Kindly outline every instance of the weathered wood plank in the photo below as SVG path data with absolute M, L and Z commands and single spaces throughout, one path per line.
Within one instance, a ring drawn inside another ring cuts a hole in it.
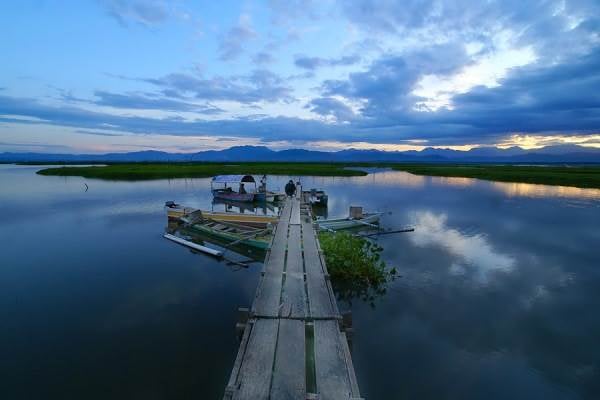
M 348 372 L 348 367 L 345 358 L 345 354 L 342 346 L 340 333 L 337 321 L 333 320 L 314 320 L 315 349 L 315 360 L 317 387 L 320 399 L 347 399 L 353 397 Z
M 275 359 L 275 365 L 272 382 L 271 395 L 271 399 L 300 399 L 304 400 L 306 398 L 305 377 L 305 326 L 304 321 L 280 319 L 279 325 L 279 333 Z
M 274 361 L 278 327 L 278 321 L 274 319 L 260 319 L 254 322 L 238 378 L 237 387 L 235 392 L 232 398 L 241 400 L 248 399 L 268 399 Z
M 263 269 L 264 272 L 282 272 L 284 268 L 285 255 L 288 231 L 288 222 L 280 221 L 276 227 L 274 237 L 272 241 L 268 256 Z
M 280 309 L 280 316 L 287 318 L 304 318 L 307 314 L 305 286 L 304 281 L 303 264 L 301 246 L 301 227 L 298 225 L 290 225 L 288 241 L 288 245 L 286 271 L 282 295 L 282 305 Z
M 300 225 L 301 220 L 300 219 L 300 203 L 298 199 L 292 199 L 290 202 L 292 203 L 292 207 L 290 220 L 290 224 L 295 225 Z
M 296 199 L 288 199 L 281 213 L 275 232 L 252 308 L 254 318 L 246 328 L 225 394 L 225 399 L 306 399 L 306 351 L 305 324 L 310 320 L 314 328 L 314 347 L 316 383 L 319 399 L 350 399 L 359 398 L 358 387 L 345 335 L 339 330 L 338 320 L 340 316 L 314 229 L 308 217 L 301 220 L 300 202 Z M 308 296 L 310 310 L 306 309 Z
M 292 209 L 292 201 L 288 198 L 285 203 L 283 208 L 280 214 L 280 221 L 290 222 L 289 221 Z
M 360 398 L 360 392 L 358 386 L 358 382 L 356 377 L 354 368 L 349 347 L 347 337 L 345 333 L 341 333 L 341 342 L 344 353 L 347 366 L 348 373 L 350 384 L 350 388 L 354 399 Z
M 254 316 L 265 317 L 278 317 L 280 312 L 280 303 L 282 288 L 282 273 L 267 273 L 261 278 L 252 307 L 252 313 Z
M 246 325 L 241 339 L 240 344 L 232 370 L 224 395 L 224 400 L 232 400 L 237 388 L 237 383 L 246 350 L 249 340 L 253 325 L 253 321 L 249 321 Z
M 280 309 L 280 301 L 282 289 L 283 272 L 284 268 L 288 230 L 288 223 L 284 221 L 280 221 L 277 226 L 274 239 L 263 271 L 263 275 L 260 280 L 252 307 L 253 314 L 261 316 L 278 317 Z
M 306 222 L 302 224 L 303 232 L 303 245 L 304 261 L 306 273 L 306 284 L 309 300 L 310 316 L 314 318 L 337 318 L 338 316 L 334 305 L 335 299 L 329 290 L 323 273 L 322 262 L 317 249 L 316 239 L 313 228 L 310 222 Z

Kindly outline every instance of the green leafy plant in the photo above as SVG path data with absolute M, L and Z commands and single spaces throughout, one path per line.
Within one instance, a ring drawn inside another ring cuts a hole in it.
M 381 258 L 382 247 L 364 238 L 344 232 L 333 233 L 327 232 L 320 232 L 319 238 L 334 290 L 340 300 L 350 302 L 356 297 L 368 302 L 373 306 L 375 298 L 385 294 L 387 283 L 396 278 L 397 272 L 395 268 L 388 268 Z

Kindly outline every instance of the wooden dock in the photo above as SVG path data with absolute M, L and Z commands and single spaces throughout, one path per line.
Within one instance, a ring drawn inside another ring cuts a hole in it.
M 277 224 L 252 306 L 248 313 L 242 313 L 243 331 L 241 342 L 229 381 L 223 399 L 359 399 L 360 395 L 345 333 L 342 329 L 342 317 L 339 312 L 322 254 L 311 219 L 309 208 L 294 198 L 286 201 Z

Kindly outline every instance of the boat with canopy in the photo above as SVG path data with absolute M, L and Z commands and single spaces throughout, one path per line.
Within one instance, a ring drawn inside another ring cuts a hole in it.
M 211 190 L 215 199 L 220 199 L 244 202 L 251 202 L 255 200 L 255 195 L 257 191 L 257 185 L 253 175 L 219 175 L 212 178 L 211 183 Z M 253 190 L 249 191 L 246 187 L 246 185 L 254 185 Z M 237 185 L 238 190 L 234 192 L 233 188 Z

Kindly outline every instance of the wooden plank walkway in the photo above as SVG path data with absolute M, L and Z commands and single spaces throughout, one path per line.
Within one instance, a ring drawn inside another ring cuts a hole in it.
M 248 319 L 245 325 L 239 349 L 224 396 L 226 400 L 241 399 L 361 399 L 345 333 L 340 329 L 342 321 L 308 209 L 296 198 L 286 201 L 277 224 Z

